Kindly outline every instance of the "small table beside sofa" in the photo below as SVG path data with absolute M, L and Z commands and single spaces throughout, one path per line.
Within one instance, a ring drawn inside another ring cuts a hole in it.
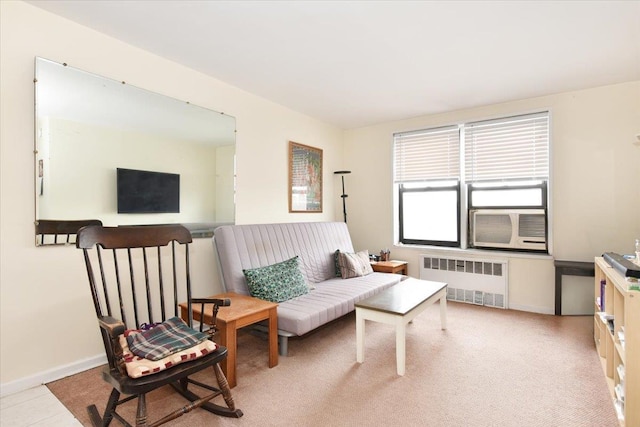
M 237 330 L 264 320 L 268 321 L 269 361 L 269 369 L 278 364 L 277 327 L 277 308 L 278 304 L 243 295 L 232 293 L 223 293 L 208 298 L 227 299 L 231 300 L 231 305 L 218 312 L 216 319 L 216 324 L 220 333 L 219 344 L 227 348 L 227 358 L 221 362 L 221 367 L 231 388 L 237 386 Z M 193 303 L 192 308 L 194 321 L 202 321 L 201 305 Z M 188 308 L 186 303 L 180 303 L 181 318 L 184 320 L 188 319 Z M 204 321 L 208 323 L 212 322 L 212 316 L 205 309 Z
M 377 272 L 394 273 L 408 275 L 408 266 L 407 262 L 403 261 L 393 260 L 388 261 L 375 261 L 371 262 L 372 269 Z

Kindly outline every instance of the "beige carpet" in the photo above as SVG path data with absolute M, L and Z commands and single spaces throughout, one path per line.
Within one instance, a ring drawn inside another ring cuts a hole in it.
M 289 357 L 281 357 L 279 365 L 271 369 L 267 368 L 267 342 L 251 333 L 240 333 L 238 353 L 238 386 L 233 389 L 234 399 L 245 415 L 239 419 L 220 418 L 202 410 L 196 410 L 169 424 L 176 426 L 362 426 L 387 425 L 410 426 L 511 426 L 614 427 L 618 425 L 601 367 L 593 344 L 591 316 L 560 317 L 488 308 L 458 303 L 448 303 L 448 330 L 441 331 L 438 306 L 431 306 L 408 327 L 406 375 L 401 378 L 395 374 L 395 332 L 391 326 L 367 322 L 364 364 L 355 362 L 355 318 L 353 313 L 305 338 L 289 341 Z M 49 388 L 84 425 L 89 425 L 85 407 L 94 402 L 103 411 L 110 389 L 101 379 L 98 368 L 48 384 Z M 165 414 L 168 404 L 180 406 L 184 402 L 169 389 L 149 394 L 150 422 Z M 135 412 L 135 402 L 130 402 L 121 411 L 131 417 Z

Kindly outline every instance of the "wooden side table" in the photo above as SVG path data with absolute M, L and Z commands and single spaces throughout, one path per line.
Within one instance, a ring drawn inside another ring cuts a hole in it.
M 408 275 L 408 263 L 404 261 L 392 260 L 390 261 L 383 261 L 371 262 L 371 266 L 375 272 L 398 273 Z
M 235 387 L 237 383 L 236 369 L 237 365 L 237 329 L 268 319 L 269 361 L 269 368 L 276 366 L 278 361 L 277 303 L 266 301 L 248 296 L 232 293 L 222 293 L 208 298 L 230 299 L 231 303 L 230 307 L 221 307 L 217 315 L 216 324 L 220 332 L 220 344 L 228 348 L 227 358 L 221 364 L 222 369 L 225 374 L 230 387 Z M 195 321 L 201 321 L 201 304 L 192 304 L 193 316 Z M 179 304 L 181 311 L 181 318 L 186 321 L 188 317 L 188 308 L 186 303 Z M 205 321 L 211 322 L 211 312 L 205 308 Z

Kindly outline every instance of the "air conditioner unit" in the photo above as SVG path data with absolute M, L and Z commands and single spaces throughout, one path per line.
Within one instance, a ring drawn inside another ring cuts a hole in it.
M 546 237 L 547 236 L 546 217 L 543 209 L 479 209 L 470 211 L 470 225 L 471 245 L 478 248 L 497 248 L 547 251 Z

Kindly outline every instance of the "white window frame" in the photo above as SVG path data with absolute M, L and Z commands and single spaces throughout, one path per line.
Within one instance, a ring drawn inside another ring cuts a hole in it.
M 534 119 L 542 117 L 542 122 L 546 121 L 547 128 L 543 131 L 546 136 L 544 159 L 546 164 L 542 171 L 518 176 L 511 176 L 505 180 L 505 185 L 509 185 L 514 181 L 538 182 L 543 181 L 545 185 L 543 193 L 545 199 L 542 204 L 546 210 L 547 222 L 547 253 L 552 254 L 551 240 L 552 228 L 550 199 L 552 194 L 551 184 L 552 180 L 551 173 L 551 143 L 552 138 L 551 131 L 551 113 L 550 108 L 533 112 L 498 117 L 486 120 L 469 121 L 448 126 L 430 128 L 409 132 L 398 132 L 393 135 L 394 197 L 394 233 L 398 243 L 408 245 L 416 245 L 420 247 L 435 247 L 444 249 L 453 245 L 429 241 L 419 242 L 412 241 L 400 233 L 402 217 L 400 219 L 400 186 L 402 182 L 397 172 L 398 167 L 397 150 L 398 137 L 425 132 L 435 131 L 448 128 L 458 127 L 460 140 L 459 157 L 459 173 L 458 178 L 460 182 L 459 207 L 459 244 L 453 247 L 464 249 L 469 249 L 468 240 L 469 236 L 468 217 L 470 206 L 470 185 L 477 182 L 467 176 L 468 166 L 465 161 L 468 156 L 466 149 L 468 135 L 465 134 L 469 128 L 486 124 L 499 123 L 512 120 L 527 119 Z M 500 181 L 493 180 L 494 185 Z M 534 209 L 532 205 L 527 208 Z M 403 237 L 405 242 L 400 241 Z M 478 182 L 487 181 L 483 179 Z M 520 169 L 516 168 L 516 172 Z

